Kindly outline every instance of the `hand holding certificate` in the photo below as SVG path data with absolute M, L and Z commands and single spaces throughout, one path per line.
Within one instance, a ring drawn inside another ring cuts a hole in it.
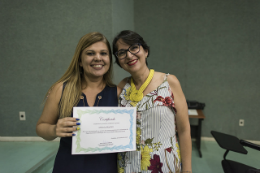
M 116 152 L 131 151 L 136 150 L 136 107 L 73 107 L 73 117 L 80 119 L 80 130 L 76 132 L 76 136 L 72 136 L 72 154 L 90 154 L 111 153 Z

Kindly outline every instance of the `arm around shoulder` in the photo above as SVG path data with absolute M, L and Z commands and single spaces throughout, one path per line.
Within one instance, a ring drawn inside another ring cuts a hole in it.
M 117 86 L 117 97 L 118 99 L 122 91 L 122 88 L 121 88 Z
M 123 80 L 116 86 L 122 90 L 128 81 L 129 77 L 127 77 L 123 79 Z
M 119 96 L 121 93 L 124 87 L 128 81 L 129 77 L 127 77 L 123 79 L 117 86 L 117 93 L 119 95 L 117 95 L 119 99 Z
M 38 135 L 46 140 L 52 140 L 56 138 L 56 131 L 55 133 L 56 124 L 59 118 L 59 102 L 61 97 L 63 85 L 63 83 L 59 83 L 54 86 L 49 94 L 48 98 L 46 100 L 41 116 L 38 121 L 36 127 L 36 132 Z

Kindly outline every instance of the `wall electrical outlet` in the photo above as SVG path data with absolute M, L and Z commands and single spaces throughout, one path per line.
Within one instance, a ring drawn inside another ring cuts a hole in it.
M 240 119 L 239 122 L 239 126 L 244 126 L 244 119 Z
M 19 115 L 20 120 L 26 120 L 26 117 L 25 112 L 21 111 L 20 110 Z

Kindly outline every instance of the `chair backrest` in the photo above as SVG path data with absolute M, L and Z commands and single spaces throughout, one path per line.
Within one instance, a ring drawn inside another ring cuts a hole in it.
M 219 132 L 213 131 L 211 131 L 212 136 L 213 136 L 221 148 L 226 149 L 226 151 L 224 155 L 224 160 L 222 160 L 222 167 L 225 173 L 260 173 L 260 170 L 257 169 L 247 165 L 241 163 L 226 159 L 226 154 L 227 156 L 228 151 L 232 151 L 237 152 L 243 154 L 247 154 L 247 150 L 242 146 L 246 146 L 260 151 L 260 146 L 244 140 L 239 140 L 237 137 Z
M 237 152 L 243 154 L 247 154 L 247 150 L 241 145 L 240 141 L 237 137 L 230 135 L 215 131 L 211 131 L 212 136 L 213 136 L 221 148 L 232 151 Z

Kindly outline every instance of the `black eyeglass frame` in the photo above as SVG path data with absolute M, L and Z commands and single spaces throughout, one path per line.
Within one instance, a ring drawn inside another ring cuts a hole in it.
M 129 48 L 124 50 L 126 54 L 124 58 L 119 58 L 118 56 L 118 52 L 119 51 L 115 52 L 115 56 L 120 60 L 121 60 L 125 59 L 127 55 L 127 51 L 128 51 L 132 54 L 134 55 L 138 53 L 140 50 L 141 43 L 137 43 L 135 44 L 134 44 L 130 46 L 129 47 Z M 129 50 L 131 46 L 132 47 L 134 45 L 138 45 L 139 47 L 139 51 L 135 53 L 133 53 Z

